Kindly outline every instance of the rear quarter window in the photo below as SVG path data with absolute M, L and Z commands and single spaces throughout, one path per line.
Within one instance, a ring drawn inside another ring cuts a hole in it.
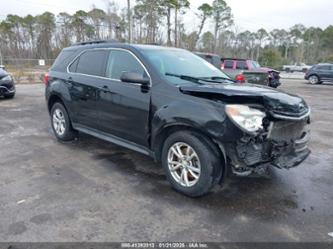
M 104 77 L 105 75 L 106 63 L 109 52 L 106 50 L 87 50 L 81 54 L 79 58 L 76 67 L 76 71 L 74 72 L 78 73 L 95 76 L 100 76 Z M 76 62 L 72 63 L 76 65 Z M 72 69 L 71 65 L 69 69 Z
M 69 63 L 73 60 L 76 54 L 76 50 L 62 50 L 62 51 L 58 56 L 53 64 L 51 68 L 52 71 L 65 72 L 67 71 L 67 67 Z

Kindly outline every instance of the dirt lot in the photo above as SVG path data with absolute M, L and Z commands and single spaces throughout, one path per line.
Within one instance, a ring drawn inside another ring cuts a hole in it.
M 282 89 L 302 95 L 312 107 L 312 140 L 310 146 L 313 153 L 302 165 L 289 171 L 272 169 L 271 179 L 257 178 L 235 178 L 228 180 L 223 190 L 199 199 L 187 198 L 173 191 L 169 186 L 160 168 L 148 158 L 139 154 L 82 134 L 78 140 L 70 143 L 58 143 L 52 134 L 43 94 L 43 85 L 19 85 L 16 99 L 0 101 L 0 241 L 173 241 L 333 241 L 327 234 L 333 231 L 333 128 L 333 85 L 307 85 L 304 81 L 284 80 Z

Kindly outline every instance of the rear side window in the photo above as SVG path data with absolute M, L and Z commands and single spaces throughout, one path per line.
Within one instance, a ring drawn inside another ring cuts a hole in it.
M 233 66 L 234 62 L 230 60 L 226 60 L 224 63 L 224 68 L 227 69 L 233 69 Z
M 110 78 L 111 79 L 120 80 L 121 76 L 124 72 L 130 72 L 137 73 L 145 77 L 148 77 L 145 72 L 144 68 L 143 67 L 135 57 L 130 53 L 126 51 L 116 50 L 113 51 L 111 50 L 108 61 L 107 66 L 106 73 L 106 77 Z
M 78 59 L 78 62 L 73 62 L 73 66 L 72 64 L 69 71 L 88 75 L 105 77 L 105 70 L 106 62 L 108 55 L 108 51 L 106 50 L 89 50 L 82 53 Z M 74 72 L 70 70 L 74 70 L 75 70 Z M 76 65 L 76 70 L 75 67 Z
M 244 61 L 237 61 L 236 68 L 236 69 L 247 70 L 248 68 L 247 63 Z
M 77 67 L 79 60 L 79 58 L 78 58 L 72 63 L 71 64 L 69 67 L 69 71 L 72 72 L 76 72 L 77 71 Z
M 332 68 L 328 65 L 320 65 L 322 66 L 317 66 L 317 68 L 315 69 L 320 70 L 329 70 Z
M 51 68 L 52 72 L 53 71 L 65 72 L 68 64 L 73 60 L 75 56 L 76 50 L 63 50 L 58 56 L 54 63 L 53 64 Z

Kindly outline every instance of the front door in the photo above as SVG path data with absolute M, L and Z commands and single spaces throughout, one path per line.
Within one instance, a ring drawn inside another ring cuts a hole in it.
M 103 80 L 103 84 L 100 85 L 98 97 L 99 99 L 97 108 L 99 112 L 99 120 L 100 128 L 102 131 L 123 139 L 130 141 L 143 146 L 148 146 L 149 120 L 150 96 L 150 89 L 143 89 L 141 85 L 121 82 L 120 78 L 123 72 L 132 72 L 139 73 L 148 78 L 148 73 L 135 55 L 126 50 L 120 49 L 111 49 L 109 55 L 106 70 L 106 79 Z

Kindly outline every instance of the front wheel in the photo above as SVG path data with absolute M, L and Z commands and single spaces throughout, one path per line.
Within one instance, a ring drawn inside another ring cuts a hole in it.
M 74 139 L 75 137 L 75 132 L 72 127 L 71 124 L 66 108 L 60 103 L 55 103 L 52 108 L 51 111 L 51 122 L 52 128 L 57 139 L 64 141 L 69 141 Z
M 204 137 L 198 134 L 191 132 L 181 131 L 173 134 L 167 138 L 164 144 L 162 154 L 162 163 L 168 179 L 174 189 L 188 196 L 195 197 L 201 196 L 207 194 L 220 180 L 224 171 L 223 165 L 220 160 L 219 153 L 214 148 L 214 144 Z
M 314 75 L 313 75 L 309 77 L 309 83 L 315 85 L 313 84 L 318 84 L 319 83 L 319 79 L 318 76 Z

